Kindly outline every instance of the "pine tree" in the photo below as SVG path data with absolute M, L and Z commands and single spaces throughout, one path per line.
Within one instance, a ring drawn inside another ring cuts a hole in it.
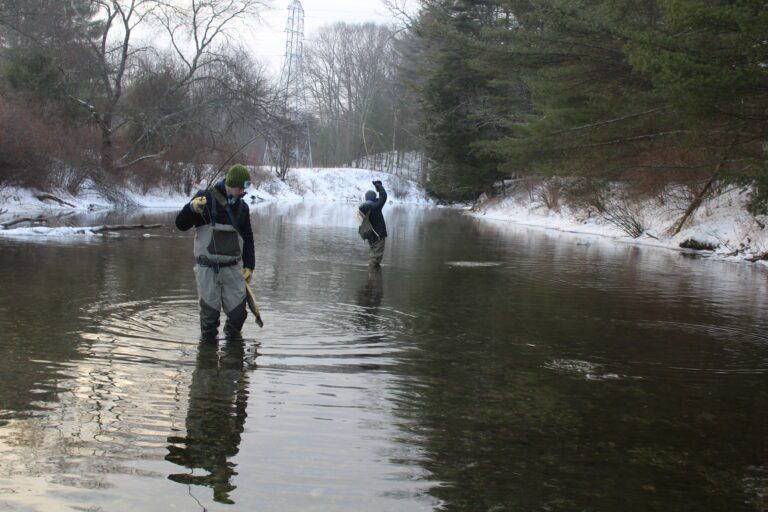
M 495 2 L 430 1 L 421 12 L 419 27 L 423 66 L 428 70 L 420 88 L 425 115 L 428 153 L 435 161 L 432 188 L 478 192 L 503 173 L 591 176 L 637 181 L 641 175 L 662 184 L 683 180 L 700 180 L 702 198 L 716 180 L 733 177 L 758 185 L 756 203 L 768 204 L 768 199 L 760 199 L 768 185 L 765 150 L 768 84 L 767 12 L 760 1 L 651 0 L 502 0 Z
M 422 42 L 417 59 L 426 74 L 417 83 L 420 94 L 425 126 L 426 151 L 433 164 L 429 173 L 427 186 L 434 193 L 445 198 L 474 198 L 499 176 L 498 160 L 483 150 L 480 144 L 486 140 L 498 138 L 499 134 L 495 126 L 482 122 L 493 75 L 481 67 L 475 66 L 478 55 L 482 52 L 481 31 L 494 21 L 499 11 L 498 4 L 494 0 L 481 1 L 447 0 L 430 4 L 422 13 L 416 31 Z
M 628 46 L 629 61 L 653 82 L 654 86 L 668 101 L 669 108 L 688 123 L 689 136 L 687 142 L 697 154 L 706 156 L 706 179 L 696 199 L 689 210 L 694 210 L 719 179 L 734 179 L 755 185 L 752 207 L 755 213 L 768 213 L 768 168 L 765 141 L 768 136 L 768 15 L 764 2 L 755 0 L 738 1 L 659 0 L 663 23 L 634 35 Z M 684 222 L 684 217 L 677 225 L 678 231 Z

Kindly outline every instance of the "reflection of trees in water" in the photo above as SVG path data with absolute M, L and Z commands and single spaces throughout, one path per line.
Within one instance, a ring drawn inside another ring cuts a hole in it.
M 766 394 L 763 375 L 712 376 L 705 371 L 725 364 L 720 331 L 690 328 L 716 326 L 730 318 L 714 314 L 696 289 L 682 300 L 673 294 L 648 298 L 644 288 L 665 275 L 639 263 L 597 259 L 586 266 L 575 247 L 569 265 L 543 251 L 548 260 L 535 263 L 525 246 L 520 253 L 510 252 L 515 264 L 505 268 L 413 268 L 414 274 L 426 273 L 430 278 L 409 287 L 411 308 L 419 314 L 406 329 L 404 344 L 419 348 L 398 354 L 400 375 L 395 414 L 404 418 L 408 434 L 415 432 L 423 449 L 422 464 L 438 483 L 429 492 L 442 501 L 441 511 L 492 510 L 623 510 L 628 511 L 697 510 L 766 510 L 762 503 L 751 509 L 743 505 L 744 496 L 760 500 L 765 487 L 755 475 L 765 464 Z M 546 364 L 559 357 L 603 365 L 605 379 L 576 370 L 549 368 Z M 744 357 L 755 353 L 730 339 L 728 348 Z M 496 260 L 494 251 L 478 252 L 473 261 Z M 681 361 L 702 371 L 677 368 Z M 687 329 L 673 328 L 681 318 Z M 453 251 L 445 257 L 460 260 Z M 658 274 L 646 278 L 642 272 Z
M 236 488 L 232 482 L 236 466 L 231 460 L 238 452 L 246 416 L 246 407 L 248 398 L 244 356 L 244 343 L 240 341 L 229 341 L 219 354 L 218 346 L 213 343 L 200 343 L 197 360 L 190 387 L 189 404 L 186 419 L 186 437 L 169 437 L 169 444 L 166 460 L 191 469 L 191 473 L 170 474 L 169 479 L 184 484 L 208 486 L 212 488 L 215 502 L 233 503 L 228 494 Z M 208 474 L 199 474 L 201 469 Z
M 440 336 L 442 355 L 427 354 L 423 357 L 415 356 L 408 362 L 409 372 L 415 372 L 415 386 L 400 390 L 398 415 L 406 417 L 411 423 L 411 430 L 419 433 L 426 459 L 420 462 L 441 485 L 434 486 L 429 492 L 444 503 L 441 510 L 450 511 L 493 510 L 546 510 L 563 497 L 557 477 L 571 472 L 570 468 L 559 467 L 563 460 L 574 461 L 578 456 L 573 435 L 579 428 L 579 420 L 557 390 L 536 378 L 533 372 L 522 370 L 494 355 L 463 354 L 454 344 L 450 335 Z M 550 510 L 568 510 L 555 507 Z
M 104 341 L 98 334 L 106 327 L 111 330 L 115 323 L 126 320 L 130 306 L 125 303 L 140 304 L 150 300 L 155 307 L 159 302 L 157 297 L 170 289 L 178 290 L 190 286 L 191 276 L 178 271 L 178 262 L 191 258 L 187 244 L 139 243 L 126 239 L 119 244 L 87 243 L 67 238 L 72 244 L 22 242 L 4 243 L 0 252 L 0 282 L 4 283 L 0 296 L 0 374 L 14 377 L 0 379 L 0 402 L 3 408 L 2 417 L 24 417 L 33 411 L 48 411 L 56 401 L 61 400 L 62 391 L 78 385 L 70 371 L 60 369 L 88 364 L 90 347 Z M 106 222 L 100 216 L 89 225 Z

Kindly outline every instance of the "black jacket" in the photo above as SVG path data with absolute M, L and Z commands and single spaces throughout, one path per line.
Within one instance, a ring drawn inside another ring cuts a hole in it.
M 254 269 L 255 265 L 254 240 L 250 220 L 249 206 L 239 198 L 234 205 L 229 205 L 237 226 L 235 226 L 244 240 L 242 260 L 245 268 Z M 212 218 L 211 206 L 216 200 L 210 189 L 198 191 L 194 197 L 206 196 L 207 202 L 202 215 L 196 213 L 188 202 L 178 214 L 175 221 L 176 227 L 182 231 L 186 231 L 193 227 L 209 224 Z M 220 224 L 232 225 L 225 208 L 217 203 L 215 222 Z M 214 185 L 226 198 L 226 191 L 223 179 Z
M 378 236 L 370 240 L 371 243 L 387 237 L 387 232 L 382 210 L 386 203 L 387 194 L 382 184 L 376 187 L 379 194 L 377 199 L 374 201 L 366 201 L 359 206 L 359 210 L 364 214 L 366 214 L 370 211 L 369 219 L 374 230 Z

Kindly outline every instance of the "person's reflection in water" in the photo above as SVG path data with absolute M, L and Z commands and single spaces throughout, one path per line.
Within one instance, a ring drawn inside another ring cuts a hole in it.
M 236 465 L 229 460 L 237 454 L 246 417 L 246 407 L 248 398 L 244 343 L 241 338 L 227 341 L 220 354 L 216 343 L 202 342 L 199 346 L 196 366 L 192 378 L 186 422 L 186 437 L 169 437 L 169 444 L 166 460 L 191 469 L 190 473 L 171 474 L 168 478 L 182 484 L 207 486 L 213 488 L 213 497 L 216 502 L 232 504 L 229 494 L 236 488 L 232 483 Z
M 365 330 L 374 330 L 379 322 L 378 312 L 383 296 L 382 274 L 380 268 L 369 269 L 367 279 L 357 292 L 357 304 L 362 308 L 359 317 L 359 323 Z

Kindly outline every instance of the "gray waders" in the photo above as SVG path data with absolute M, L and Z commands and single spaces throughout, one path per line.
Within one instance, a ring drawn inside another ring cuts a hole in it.
M 194 251 L 197 264 L 194 269 L 200 306 L 200 322 L 201 332 L 204 338 L 216 336 L 220 322 L 220 312 L 222 307 L 227 317 L 225 335 L 238 335 L 246 319 L 246 289 L 240 263 L 244 241 L 235 228 L 231 225 L 210 223 L 196 228 Z
M 385 242 L 386 238 L 381 238 L 374 242 L 369 242 L 369 262 L 368 264 L 370 268 L 378 268 L 380 265 L 384 254 L 385 246 Z

